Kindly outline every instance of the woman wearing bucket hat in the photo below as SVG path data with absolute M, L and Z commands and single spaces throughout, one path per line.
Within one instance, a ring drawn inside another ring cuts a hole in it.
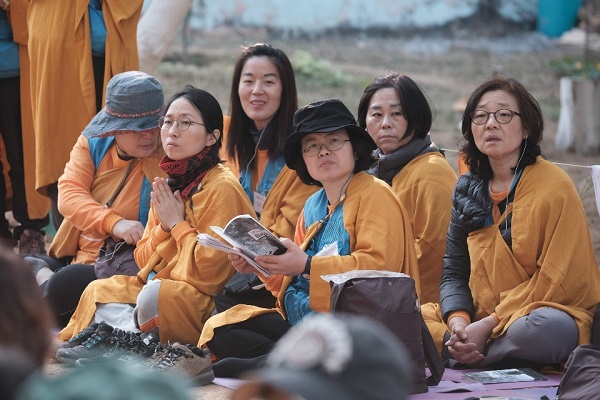
M 233 170 L 239 173 L 241 182 L 262 224 L 278 237 L 292 237 L 298 216 L 306 199 L 315 191 L 314 187 L 306 185 L 300 180 L 294 171 L 286 167 L 283 157 L 283 143 L 291 131 L 293 114 L 297 108 L 297 98 L 295 78 L 291 63 L 283 51 L 263 42 L 244 48 L 234 68 L 230 99 L 231 109 L 230 121 L 225 140 L 225 148 Z M 273 307 L 275 299 L 266 289 L 250 289 L 251 285 L 263 284 L 254 274 L 244 275 L 236 274 L 222 295 L 216 296 L 217 310 L 222 311 L 234 304 L 243 303 L 259 305 L 263 307 Z M 235 292 L 240 285 L 247 290 Z
M 439 150 L 432 142 L 429 133 L 432 121 L 432 110 L 423 91 L 410 77 L 397 73 L 391 73 L 377 78 L 367 86 L 360 100 L 358 110 L 358 124 L 367 130 L 378 146 L 375 155 L 376 160 L 369 172 L 388 183 L 396 193 L 410 216 L 414 236 L 419 268 L 421 288 L 421 303 L 439 302 L 439 285 L 441 280 L 443 261 L 446 245 L 447 228 L 450 220 L 451 198 L 457 178 L 456 174 Z
M 286 330 L 313 312 L 329 312 L 331 291 L 327 282 L 320 278 L 321 275 L 361 269 L 388 270 L 405 273 L 414 278 L 419 292 L 419 277 L 410 221 L 403 206 L 386 183 L 364 172 L 372 163 L 371 152 L 377 147 L 368 133 L 357 125 L 351 113 L 340 100 L 326 100 L 308 104 L 294 114 L 294 131 L 285 142 L 284 155 L 287 167 L 297 171 L 302 182 L 323 187 L 308 199 L 297 223 L 294 240 L 282 239 L 288 250 L 283 256 L 259 256 L 255 260 L 276 275 L 271 278 L 261 278 L 278 299 L 276 309 L 264 309 L 243 305 L 239 305 L 210 319 L 203 330 L 199 344 L 206 344 L 217 357 L 225 359 L 215 364 L 215 373 L 219 376 L 236 375 L 245 368 L 255 368 Z M 229 255 L 234 266 L 239 272 L 249 273 L 251 269 L 242 258 Z
M 66 328 L 59 333 L 59 339 L 68 340 L 87 327 L 93 322 L 106 321 L 113 329 L 97 328 L 95 335 L 101 338 L 91 343 L 57 351 L 57 359 L 67 363 L 73 363 L 80 359 L 98 356 L 108 351 L 121 330 L 134 330 L 138 328 L 147 334 L 158 335 L 161 342 L 196 344 L 203 325 L 214 309 L 213 297 L 235 273 L 225 252 L 197 244 L 197 233 L 211 232 L 210 226 L 225 226 L 230 219 L 242 214 L 253 214 L 252 206 L 236 178 L 228 168 L 221 165 L 219 154 L 223 124 L 223 116 L 218 101 L 206 91 L 187 86 L 182 91 L 175 94 L 160 121 L 162 143 L 166 153 L 159 166 L 168 175 L 168 179 L 154 178 L 150 214 L 142 239 L 137 244 L 135 259 L 141 270 L 137 276 L 116 275 L 110 278 L 93 281 L 85 290 L 75 313 Z M 211 381 L 210 360 L 198 348 L 194 354 L 186 345 L 171 348 L 169 367 L 182 368 L 192 376 L 201 375 L 203 384 Z M 150 356 L 154 350 L 146 344 L 145 356 Z
M 84 130 L 73 148 L 70 159 L 59 181 L 59 207 L 61 214 L 65 217 L 50 247 L 49 257 L 26 257 L 25 261 L 34 267 L 37 279 L 54 308 L 60 326 L 64 326 L 69 320 L 85 287 L 96 278 L 93 265 L 104 242 L 109 237 L 135 245 L 142 235 L 150 206 L 151 183 L 156 176 L 165 176 L 157 165 L 164 153 L 159 145 L 159 132 L 158 123 L 164 104 L 163 86 L 153 77 L 140 71 L 131 71 L 115 75 L 107 86 L 106 105 L 90 122 Z

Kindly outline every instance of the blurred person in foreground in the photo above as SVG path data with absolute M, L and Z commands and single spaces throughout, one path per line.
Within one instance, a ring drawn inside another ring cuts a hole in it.
M 405 349 L 387 329 L 375 321 L 360 317 L 352 316 L 320 314 L 309 317 L 288 331 L 275 346 L 266 363 L 265 368 L 247 376 L 250 381 L 239 388 L 232 394 L 232 400 L 292 400 L 301 398 L 307 400 L 380 400 L 389 399 L 402 400 L 407 399 L 410 391 L 411 364 Z
M 18 400 L 123 400 L 191 400 L 188 383 L 176 377 L 162 375 L 157 373 L 138 368 L 134 368 L 130 365 L 108 360 L 79 368 L 68 370 L 56 376 L 35 375 L 23 385 L 18 394 Z
M 12 249 L 0 248 L 0 399 L 12 399 L 16 390 L 26 378 L 36 370 L 42 368 L 48 356 L 52 341 L 51 330 L 54 324 L 49 308 L 42 297 L 41 292 L 29 270 L 23 264 L 21 258 L 15 255 Z
M 408 213 L 415 238 L 414 243 L 418 260 L 421 289 L 420 303 L 439 302 L 439 288 L 445 251 L 447 229 L 450 219 L 451 199 L 457 177 L 455 172 L 431 139 L 429 132 L 431 127 L 433 115 L 431 108 L 423 91 L 410 77 L 399 73 L 392 73 L 377 78 L 366 87 L 358 107 L 358 124 L 367 130 L 379 148 L 375 150 L 375 162 L 368 172 L 387 182 L 398 196 Z
M 464 142 L 461 148 L 470 171 L 459 178 L 455 189 L 440 292 L 441 305 L 425 304 L 421 310 L 442 356 L 450 361 L 473 366 L 492 365 L 499 367 L 536 366 L 558 364 L 564 361 L 578 344 L 589 343 L 594 309 L 600 301 L 600 277 L 583 205 L 573 182 L 565 172 L 541 156 L 540 145 L 543 132 L 543 118 L 538 102 L 519 81 L 497 77 L 484 82 L 472 92 L 463 116 L 462 127 Z

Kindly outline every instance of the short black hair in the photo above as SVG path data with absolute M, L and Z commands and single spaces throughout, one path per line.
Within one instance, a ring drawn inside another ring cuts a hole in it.
M 358 125 L 366 129 L 366 118 L 372 96 L 380 89 L 389 88 L 394 89 L 400 100 L 403 115 L 407 122 L 407 128 L 403 135 L 403 138 L 410 136 L 413 132 L 415 138 L 424 138 L 430 131 L 433 119 L 434 109 L 425 93 L 420 86 L 409 77 L 403 74 L 395 72 L 378 77 L 370 84 L 365 89 L 359 103 L 358 110 Z

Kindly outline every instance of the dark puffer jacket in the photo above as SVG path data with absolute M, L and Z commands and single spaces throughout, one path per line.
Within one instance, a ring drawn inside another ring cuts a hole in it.
M 455 311 L 467 311 L 473 320 L 474 307 L 471 292 L 469 287 L 470 271 L 470 258 L 467 243 L 467 238 L 470 233 L 483 228 L 492 224 L 492 209 L 493 205 L 489 193 L 489 182 L 483 180 L 469 172 L 458 179 L 452 201 L 453 205 L 447 238 L 442 279 L 440 285 L 441 310 L 445 322 L 449 314 Z M 511 215 L 499 225 L 503 239 L 511 248 Z M 502 213 L 506 206 L 506 200 L 498 205 Z M 507 199 L 514 198 L 514 189 L 508 194 Z

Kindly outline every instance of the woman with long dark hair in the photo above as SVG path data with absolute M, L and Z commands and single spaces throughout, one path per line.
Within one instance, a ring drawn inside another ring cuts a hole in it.
M 303 183 L 294 171 L 286 167 L 283 157 L 283 147 L 286 139 L 292 131 L 292 119 L 297 107 L 297 94 L 294 71 L 288 58 L 283 51 L 268 44 L 259 43 L 244 48 L 234 67 L 230 99 L 230 119 L 225 138 L 227 157 L 233 165 L 232 169 L 239 174 L 241 183 L 245 190 L 261 223 L 278 237 L 293 237 L 296 222 L 305 201 L 316 189 Z M 246 287 L 263 284 L 253 275 L 243 275 L 237 274 L 227 287 L 225 295 L 216 297 L 217 310 L 221 311 L 237 303 L 249 303 L 264 306 L 273 306 L 275 300 L 267 290 L 247 290 L 236 295 L 236 287 Z

